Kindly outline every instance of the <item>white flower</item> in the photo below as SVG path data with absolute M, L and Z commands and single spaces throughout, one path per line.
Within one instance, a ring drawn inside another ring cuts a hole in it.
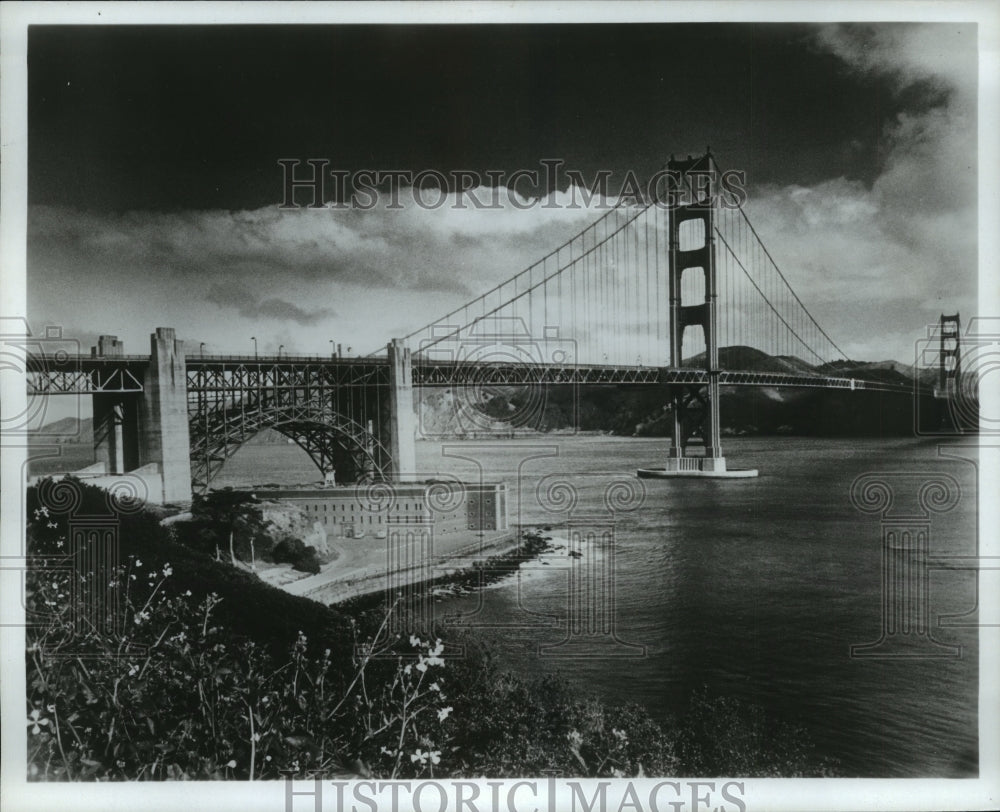
M 437 713 L 439 721 L 443 721 L 450 715 L 453 710 L 454 709 L 451 706 L 440 709 Z
M 185 596 L 191 596 L 192 594 L 191 589 L 190 591 L 189 589 L 185 591 Z
M 142 567 L 142 563 L 141 560 L 137 559 L 136 558 L 135 565 L 137 567 Z
M 35 735 L 41 732 L 41 726 L 46 726 L 49 724 L 49 720 L 41 717 L 41 710 L 37 708 L 32 710 L 27 719 L 27 725 L 32 727 L 31 733 Z
M 236 766 L 236 761 L 234 760 L 229 760 L 231 761 L 227 762 L 226 766 L 230 768 L 235 768 Z
M 172 573 L 172 568 L 168 562 L 162 569 L 163 577 L 169 577 Z
M 421 657 L 421 659 L 416 665 L 417 669 L 422 672 L 426 672 L 428 667 L 425 661 Z M 409 668 L 409 666 L 406 667 Z
M 430 754 L 425 752 L 418 748 L 414 753 L 410 755 L 411 762 L 415 762 L 426 763 L 428 758 Z
M 440 687 L 438 683 L 434 682 L 429 685 L 429 690 L 433 691 L 440 692 Z
M 137 665 L 133 664 L 130 667 L 128 676 L 133 676 L 139 672 L 139 668 Z
M 422 642 L 419 637 L 414 636 L 416 635 L 410 635 L 409 641 L 411 646 L 416 647 L 421 646 Z
M 440 751 L 432 751 L 428 754 L 432 764 L 438 764 L 440 761 Z
M 53 529 L 58 527 L 58 524 L 54 522 L 51 521 L 47 523 L 47 527 L 49 528 L 53 528 Z

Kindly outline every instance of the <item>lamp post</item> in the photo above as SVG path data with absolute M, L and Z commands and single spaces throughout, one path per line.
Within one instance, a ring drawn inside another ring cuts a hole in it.
M 334 340 L 330 338 L 329 342 L 331 345 L 331 360 L 336 358 L 335 345 Z
M 254 355 L 255 361 L 258 357 L 257 342 L 256 336 L 252 336 L 251 338 L 254 343 Z
M 281 354 L 284 344 L 280 344 L 278 350 L 278 358 L 279 362 L 281 358 Z
M 203 359 L 204 353 L 205 342 L 200 342 L 200 354 Z

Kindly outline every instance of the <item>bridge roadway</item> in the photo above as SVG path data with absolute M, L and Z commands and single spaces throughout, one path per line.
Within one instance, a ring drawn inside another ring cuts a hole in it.
M 672 384 L 707 385 L 710 373 L 702 369 L 602 364 L 561 364 L 431 360 L 415 357 L 412 363 L 413 385 L 417 387 L 484 386 L 497 385 Z M 297 388 L 321 379 L 327 385 L 377 385 L 388 382 L 389 360 L 378 357 L 332 359 L 320 356 L 187 355 L 185 359 L 189 391 L 217 392 L 264 388 Z M 59 353 L 49 356 L 27 356 L 28 394 L 41 395 L 143 392 L 143 375 L 150 362 L 150 355 L 127 355 L 100 357 Z M 719 372 L 719 385 L 815 388 L 923 394 L 912 385 L 805 373 L 725 370 Z

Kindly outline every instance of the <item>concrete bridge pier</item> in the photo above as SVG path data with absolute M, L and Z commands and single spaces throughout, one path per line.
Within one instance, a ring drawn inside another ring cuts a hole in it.
M 390 371 L 390 407 L 388 417 L 388 429 L 391 461 L 389 472 L 392 481 L 401 482 L 413 482 L 416 474 L 415 446 L 416 420 L 414 406 L 411 350 L 405 346 L 403 339 L 393 339 L 387 346 Z
M 162 497 L 164 502 L 191 500 L 192 495 L 190 450 L 185 358 L 182 341 L 176 340 L 174 328 L 158 327 L 150 337 L 151 357 L 144 382 L 139 411 L 140 438 L 139 453 L 139 466 L 159 464 L 162 480 Z
M 121 474 L 139 467 L 138 400 L 136 396 L 102 394 L 93 396 L 93 422 L 95 457 L 96 463 L 103 463 L 108 474 Z
M 121 474 L 138 467 L 138 396 L 134 394 L 108 394 L 94 394 L 92 402 L 95 461 L 103 465 L 107 474 Z M 92 354 L 97 357 L 109 358 L 122 357 L 123 345 L 116 336 L 100 335 L 98 341 L 98 346 L 92 349 Z

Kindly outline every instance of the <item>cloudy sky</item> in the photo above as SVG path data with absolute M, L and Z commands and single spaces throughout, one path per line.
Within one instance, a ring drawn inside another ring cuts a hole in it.
M 256 335 L 261 352 L 327 353 L 331 339 L 365 353 L 422 325 L 523 269 L 597 216 L 592 210 L 505 205 L 493 210 L 375 206 L 371 209 L 283 209 L 282 159 L 324 159 L 337 170 L 494 171 L 539 170 L 541 159 L 556 158 L 589 179 L 601 168 L 612 171 L 611 192 L 630 170 L 642 178 L 658 170 L 670 153 L 698 152 L 710 145 L 723 165 L 747 171 L 750 216 L 790 282 L 834 340 L 855 359 L 913 361 L 913 343 L 943 311 L 976 311 L 976 29 L 954 25 L 647 25 L 585 26 L 33 27 L 29 34 L 29 181 L 28 318 L 35 329 L 56 323 L 89 345 L 99 332 L 119 335 L 131 351 L 145 351 L 154 326 L 172 326 L 194 347 L 249 354 Z M 523 182 L 499 199 L 524 205 L 547 194 L 566 195 L 565 176 L 555 189 Z

